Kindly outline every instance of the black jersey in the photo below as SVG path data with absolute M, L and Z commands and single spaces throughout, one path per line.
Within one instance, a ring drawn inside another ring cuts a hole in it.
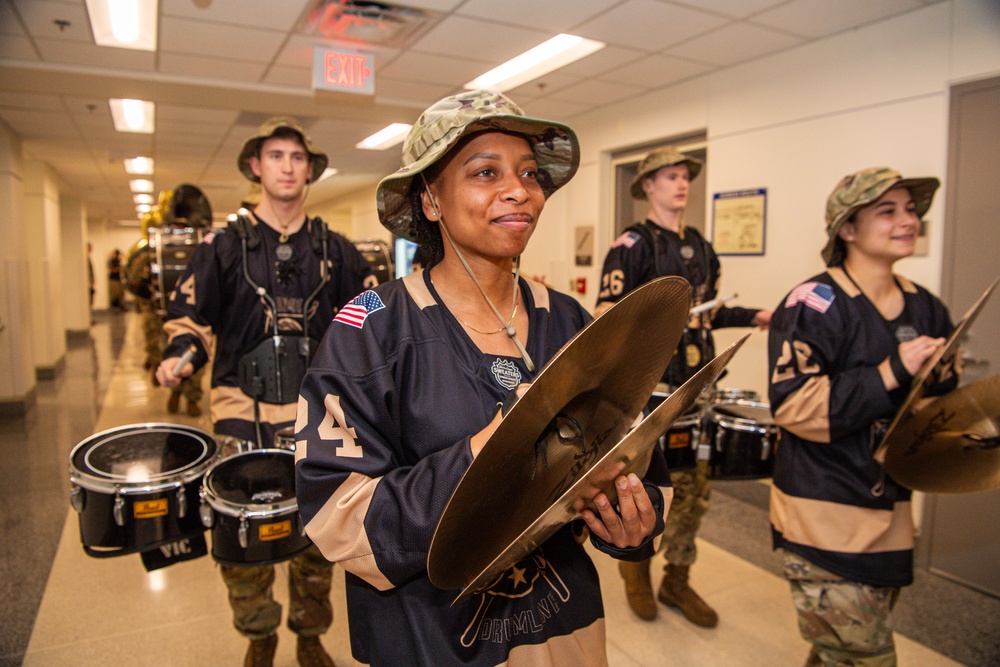
M 566 525 L 485 593 L 474 594 L 452 605 L 457 592 L 436 589 L 427 577 L 427 557 L 434 531 L 447 503 L 472 460 L 468 439 L 489 423 L 509 391 L 534 377 L 521 358 L 482 354 L 438 297 L 425 270 L 365 293 L 338 314 L 303 382 L 296 428 L 297 503 L 308 534 L 328 559 L 344 566 L 353 657 L 368 665 L 606 665 L 603 611 L 597 571 Z M 522 278 L 521 297 L 530 321 L 526 348 L 540 368 L 591 318 L 574 299 Z
M 692 285 L 692 308 L 718 297 L 721 268 L 719 260 L 710 243 L 694 228 L 685 228 L 683 237 L 647 220 L 630 227 L 615 240 L 605 259 L 597 305 L 615 303 L 636 288 L 655 278 L 665 276 L 681 276 Z M 662 380 L 676 388 L 716 356 L 711 332 L 713 328 L 750 326 L 758 310 L 723 306 L 690 317 L 676 353 Z
M 903 342 L 921 335 L 946 338 L 953 329 L 946 307 L 925 289 L 903 278 L 896 278 L 904 294 L 904 311 L 896 320 L 887 321 L 840 268 L 832 268 L 793 289 L 772 317 L 769 336 L 770 404 L 780 431 L 769 507 L 774 547 L 787 549 L 846 579 L 876 586 L 902 586 L 912 582 L 913 526 L 909 490 L 894 482 L 874 458 L 874 451 L 907 393 L 907 387 L 887 393 L 877 367 Z M 938 379 L 930 394 L 951 390 L 958 384 L 954 372 Z
M 193 362 L 196 369 L 207 363 L 214 348 L 211 399 L 212 419 L 216 432 L 250 441 L 255 440 L 253 399 L 240 390 L 238 372 L 240 358 L 273 333 L 275 320 L 280 333 L 321 339 L 338 309 L 366 287 L 375 284 L 368 264 L 349 240 L 333 232 L 328 233 L 327 269 L 331 278 L 313 299 L 308 314 L 302 310 L 307 299 L 321 284 L 322 247 L 317 253 L 313 236 L 323 221 L 313 218 L 287 240 L 290 257 L 284 249 L 278 257 L 279 233 L 261 221 L 252 228 L 257 241 L 248 243 L 246 266 L 252 281 L 267 291 L 275 306 L 256 293 L 244 274 L 243 243 L 235 225 L 209 233 L 203 239 L 167 301 L 168 318 L 164 326 L 170 339 L 163 358 L 178 357 L 193 343 L 197 350 Z M 272 443 L 275 431 L 294 422 L 295 404 L 281 405 L 261 403 L 260 414 L 264 444 Z

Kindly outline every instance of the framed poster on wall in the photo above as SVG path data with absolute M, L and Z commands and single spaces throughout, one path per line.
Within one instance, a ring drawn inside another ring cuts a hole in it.
M 766 200 L 766 188 L 717 193 L 713 194 L 713 247 L 718 255 L 763 255 L 765 250 Z

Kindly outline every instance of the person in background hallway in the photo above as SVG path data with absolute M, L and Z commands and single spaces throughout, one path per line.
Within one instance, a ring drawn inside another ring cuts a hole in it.
M 319 341 L 339 308 L 363 289 L 376 284 L 367 263 L 349 240 L 328 230 L 321 219 L 308 217 L 303 210 L 308 185 L 325 170 L 329 158 L 315 149 L 299 122 L 286 116 L 268 119 L 244 144 L 236 163 L 248 180 L 261 184 L 260 201 L 253 213 L 206 235 L 168 300 L 168 317 L 164 326 L 170 340 L 156 374 L 162 385 L 175 386 L 207 362 L 212 338 L 216 337 L 210 405 L 215 432 L 221 436 L 222 451 L 231 452 L 253 446 L 272 446 L 277 431 L 294 424 L 296 392 L 283 404 L 259 402 L 259 434 L 254 399 L 239 388 L 240 358 L 253 355 L 261 343 L 270 344 L 275 322 L 280 335 L 305 336 Z M 333 621 L 329 596 L 332 566 L 313 546 L 289 560 L 290 607 L 287 624 L 298 636 L 297 655 L 301 665 L 333 665 L 319 639 Z M 275 566 L 224 566 L 220 568 L 229 593 L 236 629 L 251 640 L 245 659 L 246 666 L 272 665 L 282 610 L 271 594 Z M 197 352 L 177 377 L 173 371 L 181 355 L 193 344 Z
M 634 289 L 657 277 L 680 275 L 692 285 L 692 307 L 716 299 L 719 290 L 720 262 L 710 243 L 695 229 L 684 225 L 684 212 L 688 202 L 689 184 L 701 171 L 702 162 L 668 147 L 651 152 L 643 158 L 631 186 L 632 197 L 651 203 L 646 220 L 627 228 L 614 242 L 605 259 L 595 315 L 601 313 Z M 689 570 L 697 555 L 695 539 L 703 516 L 708 509 L 710 488 L 703 462 L 695 468 L 669 471 L 674 493 L 662 545 L 666 560 L 665 572 L 656 598 L 665 605 L 678 608 L 689 621 L 703 627 L 716 627 L 718 615 L 689 585 Z M 678 347 L 662 379 L 673 392 L 716 356 L 711 330 L 726 327 L 767 327 L 772 311 L 720 306 L 709 311 L 691 316 Z M 620 562 L 629 606 L 641 619 L 652 620 L 658 615 L 649 573 L 650 563 L 646 561 L 636 563 Z
M 87 241 L 86 250 L 86 254 L 88 274 L 89 304 L 90 309 L 93 310 L 93 301 L 96 288 L 96 284 L 95 275 L 92 258 L 92 244 Z
M 774 548 L 783 550 L 785 575 L 789 582 L 802 636 L 812 644 L 806 665 L 895 666 L 897 662 L 889 617 L 902 586 L 913 583 L 913 526 L 909 491 L 890 478 L 872 455 L 909 390 L 913 376 L 953 330 L 947 308 L 929 291 L 892 272 L 895 262 L 913 254 L 922 216 L 928 211 L 939 182 L 937 178 L 904 178 L 895 170 L 879 166 L 851 174 L 839 182 L 826 203 L 827 242 L 822 254 L 828 270 L 793 288 L 773 315 L 769 337 L 770 404 L 781 433 L 770 496 L 770 516 Z M 940 394 L 958 385 L 955 370 L 946 368 L 935 377 L 928 395 Z
M 109 293 L 109 307 L 114 309 L 125 310 L 124 295 L 124 286 L 122 278 L 122 255 L 120 250 L 116 248 L 112 252 L 109 257 L 107 263 L 107 270 Z
M 439 100 L 422 114 L 403 145 L 402 169 L 383 179 L 377 190 L 379 220 L 394 234 L 428 246 L 430 267 L 362 294 L 335 319 L 303 383 L 297 422 L 296 487 L 307 532 L 328 557 L 344 566 L 352 653 L 356 663 L 375 666 L 418 665 L 607 665 L 606 637 L 599 581 L 593 563 L 568 524 L 484 590 L 455 602 L 456 592 L 437 589 L 428 578 L 427 558 L 432 536 L 452 492 L 500 422 L 499 402 L 534 375 L 590 318 L 575 300 L 520 276 L 518 259 L 534 231 L 547 198 L 574 175 L 580 160 L 576 136 L 567 126 L 527 117 L 508 97 L 488 91 L 474 91 Z M 598 513 L 582 510 L 596 547 L 621 558 L 646 557 L 662 527 L 663 494 L 632 474 L 616 478 L 621 518 L 602 493 L 596 497 Z

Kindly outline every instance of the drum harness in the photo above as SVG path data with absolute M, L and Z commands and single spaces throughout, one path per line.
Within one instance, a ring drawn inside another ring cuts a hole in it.
M 276 302 L 263 286 L 257 284 L 250 275 L 248 263 L 248 252 L 258 247 L 260 242 L 255 223 L 244 216 L 240 216 L 230 224 L 241 240 L 243 276 L 256 294 L 268 304 L 272 311 L 272 336 L 241 357 L 239 382 L 241 390 L 254 399 L 254 416 L 256 448 L 263 448 L 259 402 L 282 404 L 294 402 L 303 377 L 315 347 L 308 335 L 308 315 L 310 306 L 322 289 L 330 281 L 329 266 L 329 231 L 327 225 L 318 217 L 306 221 L 310 226 L 310 243 L 314 252 L 322 257 L 320 272 L 320 282 L 303 303 L 303 336 L 281 335 L 279 331 Z M 283 369 L 282 365 L 294 360 L 296 367 Z M 296 351 L 295 357 L 290 357 L 288 350 L 294 344 Z M 270 378 L 261 373 L 273 372 L 273 382 L 265 382 Z M 295 393 L 289 400 L 288 393 Z

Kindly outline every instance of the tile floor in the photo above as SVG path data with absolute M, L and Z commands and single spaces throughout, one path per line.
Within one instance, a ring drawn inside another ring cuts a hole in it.
M 23 659 L 25 666 L 212 666 L 241 665 L 246 642 L 233 630 L 224 586 L 210 557 L 200 558 L 147 574 L 137 555 L 106 559 L 90 558 L 81 550 L 76 512 L 63 505 L 66 518 Z M 605 596 L 610 664 L 615 667 L 643 667 L 661 665 L 794 666 L 803 664 L 808 648 L 798 635 L 787 586 L 779 576 L 701 539 L 699 563 L 691 572 L 695 588 L 716 607 L 722 620 L 716 630 L 699 629 L 664 607 L 655 622 L 638 621 L 627 608 L 614 561 L 596 553 Z M 122 315 L 124 346 L 111 371 L 97 371 L 85 381 L 94 383 L 99 400 L 105 383 L 106 390 L 93 431 L 131 423 L 169 421 L 188 423 L 210 430 L 207 416 L 196 418 L 166 414 L 167 390 L 151 388 L 142 367 L 142 335 L 137 316 Z M 345 621 L 342 571 L 335 567 L 334 594 L 335 623 L 323 642 L 339 666 L 351 664 Z M 897 633 L 900 662 L 904 665 L 931 667 L 961 664 Z M 294 635 L 282 626 L 275 665 L 294 665 Z M 279 564 L 275 593 L 279 601 L 287 601 L 287 568 Z M 100 351 L 94 365 L 107 369 L 112 359 Z M 19 657 L 3 650 L 11 665 Z M 0 639 L 10 639 L 0 630 Z

